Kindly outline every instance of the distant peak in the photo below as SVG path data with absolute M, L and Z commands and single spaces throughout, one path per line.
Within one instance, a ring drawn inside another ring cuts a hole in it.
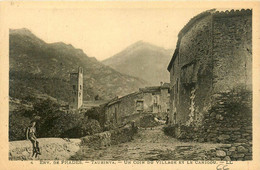
M 143 45 L 141 44 L 153 45 L 149 43 L 142 40 L 140 40 L 136 42 L 131 45 Z
M 142 40 L 140 40 L 134 43 L 135 44 L 139 44 L 146 43 Z
M 149 47 L 157 47 L 157 46 L 150 43 L 146 42 L 142 40 L 140 40 L 127 47 L 128 48 L 142 47 L 146 46 Z
M 143 41 L 144 40 L 140 40 L 136 42 L 129 46 L 125 49 L 122 51 L 126 50 L 130 50 L 142 48 L 146 48 L 159 50 L 169 50 L 167 49 L 166 49 L 163 47 L 158 46 L 149 42 Z
M 50 43 L 50 45 L 55 46 L 57 48 L 64 48 L 73 49 L 78 51 L 82 51 L 83 53 L 83 50 L 82 49 L 78 49 L 76 48 L 71 44 L 67 44 L 63 42 L 53 42 L 55 43 Z
M 24 34 L 28 34 L 32 35 L 32 32 L 27 28 L 21 28 L 19 29 L 9 29 L 9 33 L 15 33 Z

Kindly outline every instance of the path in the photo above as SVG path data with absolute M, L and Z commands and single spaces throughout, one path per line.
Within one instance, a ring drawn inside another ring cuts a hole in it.
M 111 146 L 107 147 L 93 149 L 82 147 L 81 150 L 71 159 L 92 160 L 197 160 L 212 159 L 208 156 L 210 152 L 214 152 L 218 144 L 201 143 L 189 142 L 181 142 L 176 139 L 169 137 L 164 134 L 162 130 L 162 126 L 151 129 L 139 129 L 138 134 L 135 135 L 133 140 L 129 142 Z

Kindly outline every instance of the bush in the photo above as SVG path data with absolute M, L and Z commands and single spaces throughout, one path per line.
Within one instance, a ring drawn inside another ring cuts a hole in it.
M 100 126 L 100 123 L 96 120 L 90 119 L 86 120 L 87 119 L 83 120 L 82 125 L 81 123 L 81 128 L 83 132 L 84 137 L 86 135 L 90 135 L 101 132 L 102 130 Z
M 77 138 L 85 136 L 90 135 L 101 132 L 102 130 L 98 121 L 97 120 L 89 119 L 84 119 L 81 123 L 81 124 L 76 127 L 70 129 L 66 131 L 62 134 L 61 133 L 61 137 L 72 138 Z
M 9 116 L 9 140 L 11 141 L 18 140 L 22 140 L 26 139 L 25 133 L 26 135 L 26 129 L 30 123 L 30 119 L 26 117 L 22 116 L 21 115 L 17 113 L 14 113 Z
M 114 123 L 110 121 L 106 121 L 108 122 L 105 122 L 104 127 L 104 131 L 107 131 L 112 130 L 117 128 L 117 124 Z
M 152 114 L 148 114 L 150 115 L 144 115 L 144 116 L 140 118 L 140 127 L 148 128 L 149 127 L 154 127 L 159 125 L 161 124 L 155 121 L 155 116 Z
M 85 116 L 91 119 L 94 119 L 98 121 L 103 129 L 104 129 L 105 119 L 105 105 L 100 105 L 102 106 L 92 108 L 85 113 Z
M 60 105 L 56 102 L 52 100 L 48 99 L 46 100 L 41 100 L 36 102 L 33 106 L 34 115 L 42 117 L 43 119 L 48 117 L 49 116 L 55 115 L 55 113 L 59 112 Z
M 60 111 L 59 111 L 51 115 L 50 115 L 44 119 L 43 120 L 43 121 L 39 123 L 39 128 L 38 133 L 39 131 L 39 137 L 61 137 L 64 132 L 79 126 L 81 125 L 82 119 L 84 119 L 84 116 L 80 114 L 73 114 L 67 113 Z
M 168 126 L 163 127 L 163 131 L 165 134 L 165 135 L 173 137 L 177 137 L 175 135 L 175 129 L 176 127 L 172 125 Z
M 93 119 L 88 119 L 88 117 L 83 114 L 76 114 L 66 113 L 60 110 L 59 111 L 59 106 L 55 101 L 49 100 L 43 100 L 34 104 L 33 110 L 23 110 L 17 111 L 11 114 L 10 113 L 9 130 L 9 140 L 21 140 L 25 139 L 25 132 L 26 128 L 30 125 L 30 120 L 36 120 L 36 136 L 41 138 L 48 137 L 72 137 L 77 138 L 96 133 L 101 132 L 102 130 L 98 121 Z

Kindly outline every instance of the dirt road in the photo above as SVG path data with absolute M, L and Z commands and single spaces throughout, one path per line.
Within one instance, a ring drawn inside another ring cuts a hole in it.
M 198 160 L 211 159 L 208 153 L 213 152 L 218 145 L 217 144 L 201 143 L 195 143 L 191 142 L 185 143 L 171 137 L 165 135 L 162 130 L 162 126 L 159 126 L 152 129 L 139 129 L 138 134 L 135 135 L 133 140 L 129 142 L 111 146 L 107 147 L 93 149 L 87 148 L 82 147 L 81 150 L 71 159 L 92 160 Z

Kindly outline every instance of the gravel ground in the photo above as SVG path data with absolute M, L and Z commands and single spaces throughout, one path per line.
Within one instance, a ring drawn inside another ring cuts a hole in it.
M 162 126 L 151 128 L 143 128 L 139 129 L 138 134 L 136 134 L 131 142 L 123 143 L 118 145 L 114 145 L 107 147 L 95 148 L 81 147 L 80 151 L 70 159 L 77 160 L 206 160 L 210 159 L 208 152 L 209 153 L 221 144 L 202 143 L 188 142 L 181 142 L 174 138 L 165 135 L 162 130 Z

